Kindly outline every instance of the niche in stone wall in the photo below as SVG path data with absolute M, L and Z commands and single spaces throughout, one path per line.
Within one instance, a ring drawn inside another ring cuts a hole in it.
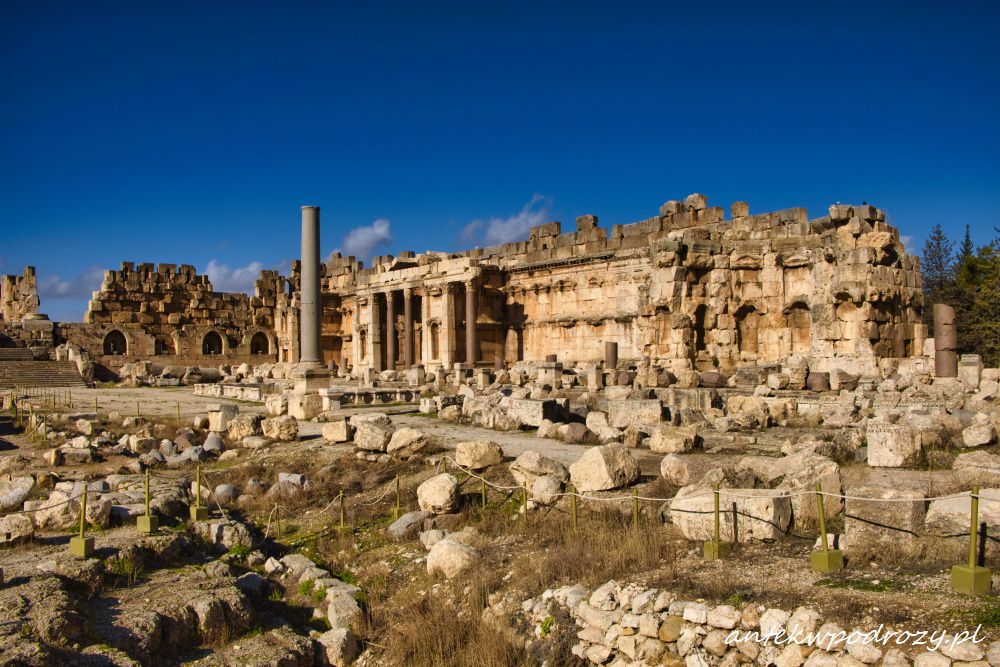
M 839 326 L 839 337 L 836 341 L 837 351 L 846 355 L 855 351 L 858 335 L 858 329 L 859 309 L 853 301 L 843 295 L 838 295 L 835 310 L 836 319 Z
M 785 313 L 786 325 L 789 330 L 791 354 L 796 355 L 808 355 L 811 348 L 811 337 L 812 317 L 810 309 L 805 303 L 797 302 L 789 307 Z
M 172 355 L 176 354 L 174 342 L 171 336 L 167 335 L 157 335 L 154 340 L 154 355 Z
M 752 356 L 757 356 L 759 348 L 759 332 L 761 316 L 754 306 L 744 306 L 739 309 L 736 314 L 737 332 L 737 343 L 740 353 Z
M 367 358 L 367 332 L 365 328 L 360 328 L 358 334 L 359 339 L 360 357 L 358 362 L 365 361 Z
M 113 330 L 104 337 L 103 346 L 103 355 L 110 356 L 127 355 L 127 341 L 123 333 L 117 330 Z
M 706 322 L 708 315 L 708 309 L 705 304 L 701 304 L 695 309 L 694 318 L 694 340 L 696 353 L 707 350 L 706 331 Z
M 431 349 L 430 354 L 432 360 L 440 360 L 440 325 L 436 320 L 430 324 L 430 347 Z

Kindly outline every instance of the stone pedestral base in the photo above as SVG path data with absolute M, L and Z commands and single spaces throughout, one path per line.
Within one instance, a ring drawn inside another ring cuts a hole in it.
M 988 594 L 991 589 L 991 569 L 979 566 L 971 567 L 967 565 L 956 565 L 952 567 L 951 574 L 952 587 L 955 592 L 979 596 Z
M 78 558 L 90 558 L 94 551 L 94 537 L 83 537 L 77 536 L 71 538 L 69 546 L 70 554 Z

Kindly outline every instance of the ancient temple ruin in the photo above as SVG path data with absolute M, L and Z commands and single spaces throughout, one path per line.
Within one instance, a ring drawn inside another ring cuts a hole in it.
M 605 343 L 616 343 L 623 364 L 648 363 L 673 371 L 717 369 L 728 374 L 741 366 L 795 361 L 819 372 L 837 369 L 857 375 L 877 375 L 879 360 L 923 356 L 927 329 L 921 322 L 922 297 L 918 260 L 905 252 L 897 231 L 874 206 L 834 204 L 823 217 L 810 219 L 802 207 L 752 215 L 746 202 L 733 203 L 729 217 L 697 194 L 661 205 L 658 215 L 635 223 L 601 228 L 595 215 L 579 216 L 573 229 L 564 232 L 559 221 L 532 227 L 527 240 L 457 253 L 427 252 L 375 257 L 368 268 L 354 258 L 333 255 L 321 266 L 320 362 L 344 375 L 421 367 L 431 372 L 460 364 L 493 368 L 521 361 L 543 361 L 552 354 L 568 365 L 605 362 Z M 207 278 L 188 265 L 123 263 L 120 269 L 108 271 L 100 290 L 94 293 L 83 324 L 57 324 L 53 342 L 74 345 L 111 370 L 131 360 L 152 360 L 165 364 L 215 366 L 220 364 L 300 361 L 301 262 L 295 261 L 289 276 L 262 270 L 253 295 L 216 292 Z M 37 293 L 19 285 L 35 284 L 32 268 L 20 279 L 3 278 L 4 325 L 37 312 Z

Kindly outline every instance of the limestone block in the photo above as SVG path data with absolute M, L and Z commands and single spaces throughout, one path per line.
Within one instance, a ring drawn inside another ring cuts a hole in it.
M 452 512 L 457 508 L 459 499 L 458 490 L 458 479 L 448 473 L 442 473 L 423 482 L 417 489 L 418 503 L 421 510 L 441 514 Z
M 734 501 L 737 505 L 739 542 L 779 539 L 788 528 L 792 515 L 791 503 L 788 497 L 780 497 L 783 492 L 769 489 L 721 489 L 720 494 L 720 508 L 727 513 L 720 518 L 720 538 L 726 541 L 733 540 L 731 508 Z M 671 521 L 678 527 L 687 539 L 700 541 L 712 539 L 714 532 L 714 500 L 712 491 L 704 486 L 694 485 L 682 488 L 669 504 Z
M 429 575 L 441 574 L 447 579 L 451 579 L 471 567 L 478 562 L 479 558 L 478 552 L 472 547 L 468 545 L 451 538 L 446 538 L 434 544 L 427 556 L 427 570 Z
M 977 354 L 962 354 L 958 363 L 958 377 L 967 390 L 977 390 L 980 384 L 983 368 L 984 368 L 981 356 Z
M 594 447 L 586 451 L 583 456 L 571 465 L 569 469 L 571 481 L 580 492 L 597 491 L 618 488 L 633 483 L 639 476 L 639 467 L 635 460 L 624 446 L 614 444 Z
M 475 470 L 482 469 L 503 462 L 503 450 L 498 444 L 488 441 L 470 441 L 458 443 L 456 447 L 456 462 L 461 466 Z
M 888 422 L 872 420 L 868 424 L 866 430 L 866 439 L 868 447 L 868 464 L 875 467 L 901 467 L 915 463 L 921 455 L 921 441 L 919 432 L 914 429 L 906 423 L 893 424 Z
M 227 431 L 229 421 L 235 418 L 238 412 L 238 406 L 230 404 L 215 404 L 208 406 L 209 430 L 216 432 L 223 432 Z
M 336 417 L 325 423 L 322 430 L 322 435 L 324 439 L 330 442 L 338 443 L 349 442 L 352 438 L 353 430 L 346 417 Z
M 695 427 L 676 427 L 668 425 L 660 425 L 653 429 L 648 440 L 648 446 L 652 452 L 660 454 L 672 454 L 688 452 L 695 448 L 699 439 Z
M 932 500 L 929 504 L 924 521 L 928 531 L 944 537 L 960 535 L 963 539 L 967 539 L 968 534 L 971 508 L 971 495 L 954 498 Z M 980 492 L 979 511 L 979 522 L 986 522 L 991 533 L 1000 525 L 1000 488 L 981 488 Z
M 845 495 L 865 498 L 890 499 L 897 502 L 881 502 L 877 500 L 861 500 L 847 499 L 845 506 L 845 531 L 850 545 L 876 545 L 887 540 L 910 540 L 923 530 L 925 514 L 925 495 L 918 491 L 893 489 L 877 487 L 858 487 L 846 490 Z
M 386 450 L 387 453 L 398 458 L 407 459 L 424 450 L 431 442 L 431 438 L 418 430 L 411 428 L 405 427 L 397 430 L 393 433 Z
M 608 404 L 608 420 L 611 427 L 616 428 L 624 428 L 628 426 L 656 426 L 662 421 L 663 413 L 662 401 L 655 399 L 620 399 L 618 400 L 610 400 Z
M 559 412 L 559 406 L 554 400 L 516 399 L 511 398 L 506 409 L 509 415 L 518 419 L 521 424 L 537 428 L 546 419 L 557 420 Z
M 295 441 L 298 437 L 298 422 L 294 417 L 287 415 L 265 419 L 261 425 L 264 436 L 273 440 L 284 441 Z
M 362 421 L 357 423 L 354 435 L 354 443 L 357 448 L 367 451 L 378 452 L 385 452 L 393 435 L 393 427 L 374 421 Z

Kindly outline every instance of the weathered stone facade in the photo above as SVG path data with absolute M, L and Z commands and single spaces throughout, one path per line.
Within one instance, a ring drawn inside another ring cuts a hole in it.
M 886 223 L 884 212 L 870 205 L 833 205 L 826 216 L 811 220 L 801 207 L 752 216 L 745 201 L 732 204 L 730 218 L 698 194 L 664 204 L 653 218 L 604 230 L 592 214 L 577 218 L 575 230 L 563 234 L 558 221 L 532 227 L 528 240 L 452 254 L 434 252 L 375 257 L 369 269 L 352 257 L 330 256 L 322 270 L 321 358 L 344 374 L 423 367 L 430 371 L 460 363 L 490 367 L 557 357 L 565 365 L 596 365 L 605 361 L 605 343 L 614 343 L 624 364 L 648 363 L 673 371 L 717 369 L 729 373 L 742 366 L 794 362 L 813 371 L 877 375 L 879 360 L 923 355 L 927 329 L 921 322 L 922 298 L 918 260 L 905 253 L 897 230 Z M 56 338 L 86 350 L 91 358 L 114 368 L 127 360 L 162 358 L 163 363 L 200 365 L 299 360 L 300 262 L 295 261 L 289 277 L 263 270 L 253 296 L 216 292 L 207 277 L 186 266 L 123 263 L 120 270 L 107 272 L 101 289 L 94 294 L 82 325 L 57 325 Z M 30 268 L 22 279 L 4 278 L 4 311 L 37 307 L 37 297 L 7 299 L 7 294 L 33 290 L 35 273 Z
M 35 267 L 27 266 L 24 270 L 22 275 L 0 275 L 0 320 L 10 323 L 32 318 L 38 315 L 39 302 Z
M 324 360 L 353 371 L 403 369 L 419 363 L 431 370 L 459 362 L 490 366 L 522 360 L 539 361 L 554 353 L 567 364 L 602 362 L 607 341 L 617 342 L 622 361 L 648 360 L 676 371 L 688 369 L 730 371 L 744 364 L 776 363 L 798 356 L 815 371 L 839 370 L 875 376 L 879 359 L 921 355 L 927 332 L 920 320 L 922 301 L 918 260 L 905 253 L 897 230 L 886 223 L 884 212 L 872 206 L 832 205 L 828 215 L 810 221 L 804 208 L 752 215 L 744 201 L 732 205 L 730 219 L 699 194 L 682 200 L 666 202 L 656 217 L 606 230 L 597 226 L 597 216 L 580 216 L 574 232 L 562 233 L 558 221 L 531 228 L 529 240 L 455 254 L 432 253 L 377 257 L 369 269 L 349 258 L 334 256 L 326 263 L 322 343 Z M 274 322 L 283 359 L 296 360 L 295 292 L 279 300 Z

